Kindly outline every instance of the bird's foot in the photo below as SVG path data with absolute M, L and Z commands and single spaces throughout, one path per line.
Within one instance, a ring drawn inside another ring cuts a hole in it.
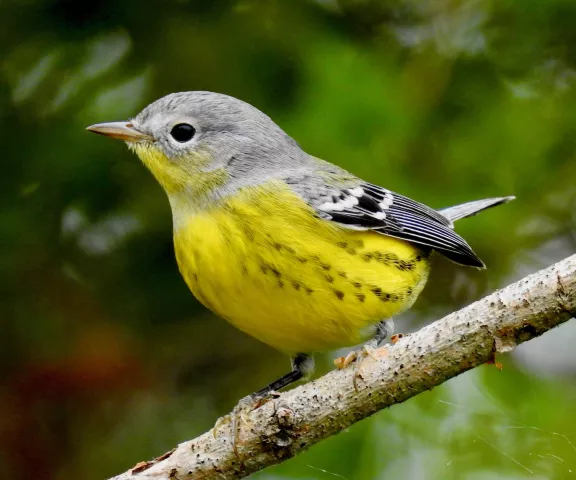
M 214 438 L 217 438 L 217 432 L 220 427 L 225 424 L 230 424 L 230 434 L 229 441 L 237 458 L 240 459 L 238 448 L 242 424 L 248 427 L 252 426 L 248 416 L 251 412 L 257 409 L 270 400 L 279 396 L 279 392 L 271 391 L 264 395 L 252 394 L 242 398 L 230 413 L 219 418 L 212 429 Z
M 374 348 L 373 346 L 366 344 L 358 351 L 353 351 L 344 357 L 339 357 L 333 361 L 335 365 L 338 369 L 343 369 L 354 363 L 353 381 L 354 389 L 358 392 L 358 380 L 362 378 L 361 369 L 365 361 L 369 358 L 377 361 L 382 358 L 388 355 L 388 351 L 385 346 L 378 348 Z

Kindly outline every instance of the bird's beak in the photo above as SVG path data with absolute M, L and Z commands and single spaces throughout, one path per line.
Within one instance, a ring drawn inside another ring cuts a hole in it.
M 138 131 L 130 122 L 109 122 L 88 126 L 87 130 L 98 134 L 121 140 L 128 142 L 149 141 L 154 139 L 149 135 Z

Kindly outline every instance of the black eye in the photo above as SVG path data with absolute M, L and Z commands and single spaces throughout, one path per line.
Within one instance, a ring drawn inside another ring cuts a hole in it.
M 182 123 L 174 126 L 170 133 L 173 138 L 177 141 L 182 143 L 187 142 L 193 138 L 195 134 L 196 130 L 191 124 Z

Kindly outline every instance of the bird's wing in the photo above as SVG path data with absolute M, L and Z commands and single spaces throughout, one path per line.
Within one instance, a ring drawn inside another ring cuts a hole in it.
M 436 250 L 448 258 L 460 264 L 483 268 L 484 264 L 462 237 L 455 233 L 452 228 L 453 224 L 449 218 L 425 205 L 386 189 L 369 183 L 360 183 L 351 188 L 343 188 L 315 200 L 312 205 L 321 217 L 352 229 L 371 230 Z

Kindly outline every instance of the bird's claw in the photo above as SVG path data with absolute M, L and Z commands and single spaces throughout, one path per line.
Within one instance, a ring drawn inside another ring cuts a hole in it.
M 379 359 L 376 355 L 376 349 L 371 346 L 367 345 L 363 345 L 358 353 L 353 373 L 353 383 L 355 391 L 359 390 L 358 384 L 358 380 L 362 378 L 361 371 L 362 366 L 365 360 L 369 357 L 376 361 Z
M 375 348 L 370 345 L 363 345 L 359 351 L 353 351 L 349 353 L 344 357 L 339 357 L 334 360 L 335 366 L 339 369 L 343 369 L 349 366 L 351 364 L 355 362 L 353 374 L 353 384 L 356 391 L 359 391 L 358 383 L 358 379 L 362 378 L 361 369 L 365 360 L 369 357 L 376 361 L 388 355 L 388 351 L 386 347 Z
M 350 351 L 345 357 L 341 356 L 334 359 L 334 365 L 335 365 L 337 369 L 343 369 L 347 367 L 353 362 L 355 361 L 358 355 L 358 352 L 354 351 Z
M 217 432 L 220 426 L 230 422 L 230 436 L 229 440 L 236 457 L 240 459 L 238 448 L 242 424 L 248 427 L 252 426 L 248 416 L 253 411 L 260 407 L 271 399 L 279 396 L 278 392 L 272 391 L 265 395 L 250 395 L 242 398 L 230 413 L 219 418 L 212 429 L 214 438 L 217 438 Z

